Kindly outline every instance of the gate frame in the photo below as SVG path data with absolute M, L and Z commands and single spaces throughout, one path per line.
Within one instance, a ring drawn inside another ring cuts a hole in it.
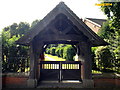
M 44 80 L 43 78 L 45 77 L 45 79 L 46 79 L 45 75 L 42 76 L 42 73 L 44 73 L 44 71 L 47 72 L 54 70 L 53 71 L 55 70 L 56 72 L 58 69 L 58 80 L 56 81 L 60 82 L 64 80 L 78 80 L 82 82 L 81 75 L 81 62 L 79 61 L 40 61 L 40 74 L 41 72 L 40 76 L 41 74 L 40 78 L 41 81 Z M 63 76 L 64 70 L 75 70 L 80 71 L 77 73 L 79 73 L 78 77 L 80 78 L 77 79 L 63 79 L 61 78 L 65 76 Z M 77 69 L 72 68 L 74 67 L 71 68 L 68 66 L 73 64 L 76 64 L 80 67 L 77 67 Z M 62 66 L 64 64 L 68 64 L 66 69 L 63 69 Z M 54 67 L 56 66 L 52 67 L 54 66 L 51 66 L 57 64 L 59 65 L 57 70 L 57 68 Z M 43 65 L 45 64 L 49 64 L 47 67 L 47 68 Z M 55 77 L 55 76 L 54 75 L 54 77 Z M 55 78 L 55 80 L 56 80 L 56 79 Z

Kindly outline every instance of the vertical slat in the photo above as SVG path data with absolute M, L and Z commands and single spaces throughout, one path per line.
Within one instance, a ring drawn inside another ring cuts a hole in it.
M 57 69 L 57 64 L 55 64 L 55 69 Z
M 67 69 L 67 64 L 65 64 L 65 69 Z
M 60 82 L 62 79 L 62 74 L 61 72 L 62 68 L 61 70 L 62 66 L 62 64 L 63 63 L 59 62 L 59 72 L 58 81 Z
M 57 64 L 54 64 L 55 66 L 54 66 L 56 70 L 56 65 Z
M 49 67 L 47 63 L 47 65 L 47 70 Z
M 66 67 L 65 63 L 64 65 L 64 68 L 63 69 L 67 68 Z
M 74 69 L 74 65 L 73 67 L 74 64 L 72 64 L 72 68 L 70 69 Z
M 55 64 L 55 69 L 57 69 L 57 64 Z
M 48 64 L 48 70 L 50 68 L 50 64 Z
M 67 64 L 65 64 L 65 69 L 67 69 Z
M 69 64 L 69 69 L 71 69 L 71 64 Z
M 57 69 L 55 67 L 55 63 L 53 66 L 54 66 L 54 69 Z
M 51 64 L 49 64 L 49 69 L 51 69 Z
M 50 64 L 50 69 L 53 69 L 53 64 Z
M 67 68 L 66 69 L 70 68 L 69 67 L 67 63 L 66 66 L 67 64 Z
M 68 64 L 68 69 L 70 69 L 70 64 Z
M 48 64 L 48 69 L 50 69 L 50 64 Z

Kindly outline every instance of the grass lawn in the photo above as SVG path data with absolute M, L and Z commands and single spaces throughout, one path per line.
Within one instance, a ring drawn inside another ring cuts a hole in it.
M 53 56 L 49 54 L 45 54 L 45 56 L 50 57 L 48 58 L 45 58 L 45 61 L 51 61 L 49 58 L 55 59 L 53 60 L 58 61 L 66 61 L 66 60 L 57 56 Z

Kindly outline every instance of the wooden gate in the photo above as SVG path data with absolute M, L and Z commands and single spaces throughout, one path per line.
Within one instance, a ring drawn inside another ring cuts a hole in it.
M 81 81 L 81 62 L 79 61 L 41 61 L 40 64 L 40 80 L 49 81 L 60 81 L 58 82 L 65 80 L 77 80 Z

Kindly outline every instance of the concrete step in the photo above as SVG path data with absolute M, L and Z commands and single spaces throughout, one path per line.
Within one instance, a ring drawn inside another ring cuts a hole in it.
M 43 81 L 39 83 L 37 88 L 83 88 L 83 84 L 81 82 L 75 81 L 74 82 L 70 81 L 63 81 L 59 83 L 60 82 L 54 81 Z

